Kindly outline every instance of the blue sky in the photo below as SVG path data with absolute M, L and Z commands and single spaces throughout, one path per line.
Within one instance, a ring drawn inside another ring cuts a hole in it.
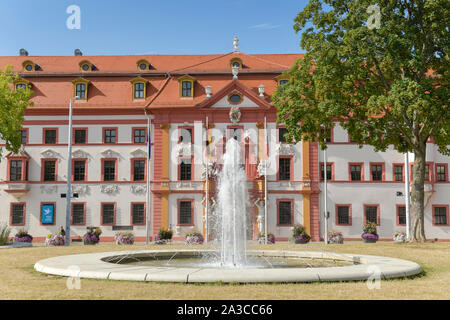
M 73 55 L 74 49 L 80 48 L 84 55 L 141 54 L 209 54 L 232 52 L 232 40 L 235 34 L 239 37 L 239 50 L 246 53 L 294 53 L 303 52 L 299 46 L 300 34 L 295 34 L 293 27 L 293 18 L 306 6 L 307 0 L 284 0 L 279 2 L 270 0 L 152 0 L 19 0 L 0 0 L 0 33 L 1 39 L 0 56 L 18 55 L 19 48 L 24 48 L 32 55 Z M 81 30 L 71 30 L 67 28 L 66 21 L 70 15 L 65 10 L 71 5 L 78 5 L 81 10 Z

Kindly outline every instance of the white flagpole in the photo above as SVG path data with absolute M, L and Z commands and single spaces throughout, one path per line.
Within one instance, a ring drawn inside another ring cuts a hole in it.
M 324 157 L 324 171 L 323 169 L 324 175 L 324 211 L 325 209 L 324 218 L 324 227 L 325 231 L 324 234 L 324 238 L 325 244 L 328 244 L 328 220 L 327 201 L 327 153 L 325 148 L 323 153 Z
M 150 164 L 151 156 L 150 152 L 151 152 L 150 146 L 151 142 L 150 133 L 150 118 L 148 115 L 147 130 L 147 151 L 148 155 L 147 156 L 147 169 L 146 190 L 146 245 L 149 245 L 149 231 L 150 209 L 150 200 L 149 202 L 150 194 Z
M 405 203 L 406 223 L 406 238 L 409 242 L 410 238 L 410 185 L 409 164 L 409 152 L 406 152 L 405 155 Z
M 205 200 L 206 198 L 205 227 L 205 240 L 204 238 L 205 243 L 208 243 L 208 224 L 209 204 L 209 169 L 208 164 L 209 166 L 208 150 L 209 144 L 208 146 L 209 141 L 208 126 L 209 128 L 208 117 L 206 117 L 206 142 L 207 140 L 206 146 L 207 150 L 206 151 L 206 193 Z
M 265 178 L 264 189 L 265 187 L 264 215 L 264 219 L 265 227 L 264 225 L 265 237 L 265 244 L 267 244 L 268 237 L 267 226 L 267 207 L 268 199 L 267 174 L 268 154 L 267 155 L 268 145 L 268 139 L 267 120 L 265 116 L 265 131 L 266 151 L 266 159 L 264 168 L 265 168 L 264 176 Z

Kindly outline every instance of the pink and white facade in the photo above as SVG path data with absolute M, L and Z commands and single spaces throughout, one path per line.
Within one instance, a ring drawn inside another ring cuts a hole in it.
M 0 57 L 0 68 L 11 63 L 22 81 L 15 83 L 32 86 L 34 106 L 27 109 L 23 126 L 23 146 L 19 154 L 11 154 L 3 148 L 0 170 L 0 222 L 7 222 L 14 232 L 24 227 L 39 242 L 66 222 L 66 201 L 60 193 L 66 193 L 67 173 L 68 106 L 70 98 L 79 95 L 83 99 L 74 102 L 71 189 L 79 195 L 71 201 L 71 237 L 81 239 L 88 226 L 99 226 L 103 229 L 102 241 L 112 241 L 116 227 L 131 226 L 138 242 L 146 239 L 145 221 L 149 220 L 152 240 L 161 227 L 172 228 L 175 239 L 183 239 L 186 233 L 194 231 L 206 232 L 205 220 L 206 184 L 205 168 L 206 158 L 218 168 L 226 139 L 234 137 L 241 143 L 251 202 L 250 213 L 253 239 L 257 238 L 264 212 L 263 199 L 266 186 L 268 191 L 267 227 L 280 240 L 289 240 L 294 224 L 304 224 L 314 241 L 320 241 L 324 232 L 324 186 L 320 170 L 323 160 L 323 153 L 316 143 L 302 142 L 293 145 L 283 139 L 284 126 L 276 123 L 276 109 L 271 102 L 273 91 L 287 79 L 282 75 L 301 55 L 290 54 L 268 55 L 248 55 L 237 51 L 221 55 L 173 56 L 146 56 Z M 360 239 L 363 223 L 367 220 L 376 221 L 381 239 L 391 239 L 395 230 L 404 230 L 404 155 L 392 150 L 378 154 L 368 145 L 361 149 L 349 140 L 347 133 L 337 124 L 328 145 L 327 162 L 330 170 L 327 184 L 328 228 L 341 231 L 346 239 Z M 426 153 L 430 176 L 426 186 L 425 228 L 428 239 L 450 240 L 449 206 L 450 202 L 449 157 L 442 156 L 431 142 Z M 269 166 L 266 185 L 258 167 L 267 157 L 267 139 L 269 146 Z M 216 192 L 214 177 L 210 175 L 209 192 L 211 206 Z M 150 165 L 150 207 L 147 212 L 147 165 Z M 151 157 L 149 161 L 146 139 L 148 120 L 151 134 Z M 53 222 L 41 216 L 49 204 L 53 209 Z M 231 108 L 239 113 L 236 119 L 229 116 Z M 231 66 L 237 67 L 238 74 L 233 77 Z

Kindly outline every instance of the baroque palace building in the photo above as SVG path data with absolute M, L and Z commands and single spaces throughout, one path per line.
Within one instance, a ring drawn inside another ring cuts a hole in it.
M 117 229 L 132 226 L 137 241 L 145 241 L 147 212 L 149 216 L 151 240 L 163 226 L 174 230 L 174 239 L 183 239 L 185 234 L 195 230 L 205 233 L 206 191 L 206 160 L 209 164 L 209 208 L 213 208 L 216 191 L 214 169 L 219 170 L 227 139 L 234 138 L 240 142 L 250 195 L 249 215 L 251 228 L 249 238 L 255 239 L 263 223 L 265 186 L 261 161 L 269 157 L 267 173 L 267 227 L 280 240 L 289 240 L 294 224 L 304 224 L 313 241 L 322 240 L 324 229 L 324 193 L 323 154 L 317 143 L 303 142 L 292 144 L 285 140 L 283 124 L 276 124 L 276 109 L 270 101 L 275 88 L 289 80 L 284 74 L 302 54 L 246 54 L 239 51 L 235 40 L 235 49 L 231 53 L 210 55 L 167 55 L 83 56 L 78 49 L 74 56 L 30 56 L 23 50 L 19 56 L 0 57 L 0 68 L 11 65 L 21 78 L 14 84 L 16 90 L 29 85 L 34 93 L 31 100 L 35 103 L 26 110 L 22 133 L 23 146 L 17 155 L 6 151 L 4 141 L 0 141 L 3 148 L 0 166 L 0 222 L 7 222 L 14 231 L 24 228 L 39 242 L 66 222 L 66 199 L 60 196 L 66 192 L 67 178 L 72 180 L 72 191 L 78 195 L 71 203 L 71 237 L 80 240 L 88 226 L 99 226 L 103 229 L 102 241 L 112 241 Z M 405 230 L 404 155 L 391 149 L 385 152 L 374 152 L 371 146 L 358 147 L 340 126 L 336 125 L 328 142 L 327 159 L 327 176 L 328 228 L 342 232 L 346 239 L 361 239 L 362 227 L 365 221 L 377 222 L 380 239 L 391 239 L 395 230 Z M 429 143 L 427 149 L 428 177 L 426 183 L 425 227 L 428 239 L 450 240 L 449 206 L 450 202 L 449 157 L 441 155 L 434 144 Z M 68 157 L 69 99 L 79 97 L 73 104 L 72 159 L 71 175 L 67 176 Z M 150 175 L 150 208 L 146 208 L 148 164 Z M 149 160 L 146 134 L 150 122 L 151 156 Z

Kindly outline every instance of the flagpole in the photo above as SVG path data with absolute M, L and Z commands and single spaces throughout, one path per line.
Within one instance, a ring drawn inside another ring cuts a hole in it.
M 325 148 L 323 152 L 324 160 L 324 171 L 323 169 L 324 175 L 324 211 L 325 209 L 324 218 L 324 230 L 325 228 L 324 238 L 325 244 L 328 244 L 328 220 L 327 201 L 327 152 Z M 325 139 L 325 143 L 326 145 L 326 141 Z
M 208 148 L 206 151 L 206 197 L 205 195 L 206 202 L 205 223 L 205 240 L 204 238 L 205 243 L 208 243 L 208 234 L 209 236 L 208 229 L 208 224 L 209 204 L 209 167 Z M 207 143 L 206 148 L 210 147 L 209 146 L 208 144 L 209 142 L 209 137 L 208 126 L 209 128 L 208 115 L 206 118 L 206 139 Z
M 406 224 L 406 238 L 408 242 L 410 239 L 410 183 L 409 162 L 409 152 L 407 152 L 406 151 L 404 160 L 405 164 L 404 163 L 405 169 L 405 186 L 404 184 L 405 190 L 405 204 Z
M 147 114 L 148 119 L 147 124 L 147 167 L 146 188 L 146 245 L 149 245 L 149 229 L 150 209 L 150 200 L 149 202 L 150 194 L 150 167 L 151 151 L 151 147 L 150 126 L 150 118 Z
M 265 244 L 267 244 L 268 233 L 267 230 L 267 209 L 268 195 L 267 188 L 268 190 L 267 183 L 267 174 L 268 154 L 268 139 L 267 124 L 267 120 L 265 116 L 265 125 L 266 155 L 266 159 L 264 169 L 265 167 L 264 178 L 265 176 L 264 189 L 265 194 L 264 209 L 264 219 L 265 227 L 264 225 L 265 237 Z

